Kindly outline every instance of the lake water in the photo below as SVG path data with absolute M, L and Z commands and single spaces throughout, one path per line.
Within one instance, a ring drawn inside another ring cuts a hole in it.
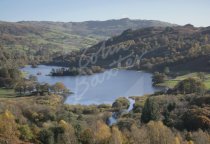
M 37 68 L 31 68 L 31 66 L 27 66 L 21 70 L 28 73 L 28 75 L 33 75 L 37 76 L 39 82 L 44 83 L 55 84 L 56 82 L 60 82 L 64 83 L 67 88 L 71 90 L 75 94 L 71 94 L 66 100 L 65 103 L 72 104 L 80 104 L 84 105 L 95 104 L 112 104 L 117 98 L 122 97 L 137 96 L 141 96 L 147 94 L 151 94 L 160 89 L 152 87 L 152 75 L 141 71 L 121 70 L 108 70 L 103 73 L 96 74 L 89 76 L 73 76 L 55 77 L 47 76 L 50 72 L 52 68 L 60 68 L 55 66 L 47 66 L 41 65 Z M 42 75 L 37 75 L 40 71 Z

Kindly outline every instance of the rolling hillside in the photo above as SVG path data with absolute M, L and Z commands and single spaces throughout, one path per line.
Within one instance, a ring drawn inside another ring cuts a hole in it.
M 52 64 L 68 66 L 79 66 L 79 61 L 83 65 L 87 62 L 87 66 L 94 65 L 100 66 L 105 68 L 122 67 L 127 67 L 135 69 L 140 69 L 156 71 L 163 71 L 167 67 L 174 71 L 210 71 L 210 27 L 198 28 L 189 24 L 184 26 L 168 27 L 154 27 L 146 28 L 135 30 L 126 30 L 120 35 L 99 43 L 85 50 L 78 52 L 74 52 L 69 54 L 54 58 Z M 129 67 L 128 62 L 133 63 L 133 67 Z M 143 54 L 143 57 L 140 56 Z
M 139 20 L 121 19 L 119 20 L 97 21 L 75 22 L 66 22 L 68 23 L 60 22 L 50 22 L 44 21 L 40 22 L 32 21 L 23 21 L 14 23 L 8 22 L 0 22 L 0 43 L 3 47 L 20 50 L 29 51 L 33 53 L 34 51 L 46 49 L 52 51 L 60 51 L 62 50 L 67 51 L 76 50 L 89 47 L 97 43 L 101 40 L 103 40 L 115 35 L 117 35 L 129 28 L 136 29 L 147 27 L 160 26 L 166 27 L 167 26 L 175 26 L 169 23 L 157 21 L 149 20 Z

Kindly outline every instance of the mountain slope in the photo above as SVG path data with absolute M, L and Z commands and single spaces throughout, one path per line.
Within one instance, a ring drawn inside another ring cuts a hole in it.
M 15 23 L 5 22 L 0 22 L 0 44 L 5 47 L 8 48 L 27 50 L 33 51 L 47 49 L 52 51 L 65 50 L 69 51 L 70 50 L 77 50 L 81 48 L 86 48 L 91 46 L 95 44 L 100 41 L 110 37 L 114 35 L 118 35 L 125 30 L 130 28 L 135 29 L 147 27 L 158 26 L 164 26 L 162 27 L 171 26 L 175 26 L 169 23 L 157 21 L 147 20 L 139 20 L 121 19 L 119 20 L 97 21 L 75 22 L 70 22 L 66 23 L 62 22 L 48 22 L 24 21 Z
M 54 58 L 52 63 L 57 65 L 72 66 L 88 66 L 95 65 L 100 66 L 105 68 L 122 67 L 127 67 L 136 69 L 140 69 L 156 71 L 163 71 L 167 66 L 173 71 L 210 71 L 210 27 L 202 28 L 197 28 L 190 25 L 184 25 L 186 26 L 168 27 L 155 27 L 145 28 L 137 30 L 126 30 L 120 35 L 99 43 L 85 50 L 78 52 L 73 52 L 69 54 Z M 129 65 L 134 64 L 131 66 Z

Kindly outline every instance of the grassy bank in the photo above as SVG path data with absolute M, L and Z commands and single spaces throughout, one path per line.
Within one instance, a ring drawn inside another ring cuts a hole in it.
M 13 89 L 6 89 L 0 88 L 0 98 L 11 98 L 16 97 L 16 95 Z
M 179 82 L 187 78 L 192 78 L 199 79 L 198 74 L 199 73 L 189 73 L 191 74 L 181 75 L 183 76 L 178 76 L 178 77 L 167 80 L 163 83 L 159 84 L 159 86 L 165 86 L 171 88 L 172 88 Z M 210 73 L 206 73 L 205 75 L 204 82 L 205 85 L 208 90 L 210 90 Z

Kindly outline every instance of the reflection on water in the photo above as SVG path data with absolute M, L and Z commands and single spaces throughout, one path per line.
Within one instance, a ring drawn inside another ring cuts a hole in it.
M 21 70 L 30 74 L 38 76 L 38 82 L 45 82 L 51 84 L 58 82 L 64 83 L 66 87 L 70 89 L 74 94 L 70 95 L 66 100 L 66 103 L 71 104 L 82 104 L 86 105 L 91 104 L 103 104 L 101 103 L 109 104 L 113 103 L 118 97 L 141 96 L 145 94 L 152 94 L 159 89 L 152 87 L 152 75 L 148 73 L 135 71 L 125 70 L 108 70 L 103 73 L 96 74 L 89 76 L 73 76 L 55 77 L 47 76 L 50 72 L 52 68 L 57 68 L 54 66 L 47 66 L 41 65 L 37 68 L 32 68 L 29 66 L 27 66 Z M 41 73 L 41 75 L 37 75 L 37 73 Z

